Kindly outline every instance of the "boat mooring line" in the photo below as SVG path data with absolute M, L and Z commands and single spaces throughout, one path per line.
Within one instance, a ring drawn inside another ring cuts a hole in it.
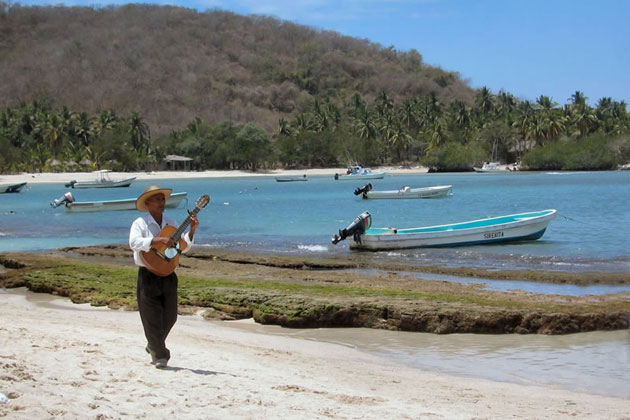
M 567 216 L 561 215 L 560 216 L 567 220 L 582 224 L 587 226 L 594 227 L 595 227 L 595 225 L 580 221 L 574 219 Z

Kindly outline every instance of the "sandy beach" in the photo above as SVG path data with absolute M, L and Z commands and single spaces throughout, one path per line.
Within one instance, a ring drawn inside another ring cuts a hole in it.
M 168 370 L 158 370 L 151 366 L 144 350 L 144 340 L 137 312 L 118 311 L 70 303 L 68 299 L 27 292 L 23 289 L 1 289 L 0 294 L 0 393 L 9 397 L 9 402 L 0 403 L 0 417 L 13 418 L 204 418 L 215 419 L 238 418 L 375 419 L 478 419 L 501 418 L 536 419 L 544 418 L 565 419 L 627 419 L 630 408 L 629 400 L 540 387 L 448 376 L 397 365 L 344 346 L 251 332 L 229 327 L 225 323 L 206 321 L 197 315 L 181 316 L 167 342 L 173 354 Z
M 237 170 L 223 171 L 218 170 L 196 171 L 161 171 L 139 172 L 111 172 L 110 177 L 114 180 L 124 179 L 134 177 L 139 181 L 169 179 L 188 179 L 234 177 L 295 175 L 320 176 L 332 176 L 336 173 L 343 174 L 347 168 L 336 168 L 293 170 L 262 170 L 254 172 Z M 96 178 L 92 172 L 46 172 L 40 173 L 0 174 L 0 184 L 15 184 L 24 182 L 33 183 L 67 183 L 74 179 L 79 182 L 92 181 Z M 386 171 L 391 174 L 419 174 L 428 173 L 428 168 L 418 166 L 409 168 L 387 167 L 373 168 L 374 171 Z

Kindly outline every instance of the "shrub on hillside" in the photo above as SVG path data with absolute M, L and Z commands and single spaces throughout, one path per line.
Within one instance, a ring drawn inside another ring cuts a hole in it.
M 477 146 L 473 145 L 463 145 L 459 143 L 451 142 L 442 147 L 435 152 L 424 157 L 420 162 L 425 166 L 429 167 L 431 171 L 440 172 L 456 172 L 469 171 L 472 169 L 474 162 L 478 162 L 483 161 L 485 154 L 484 150 Z
M 553 142 L 541 147 L 534 148 L 525 155 L 522 161 L 525 168 L 531 170 L 608 170 L 616 168 L 619 160 L 619 156 L 611 146 L 612 142 L 608 139 L 598 136 L 573 141 L 565 142 Z

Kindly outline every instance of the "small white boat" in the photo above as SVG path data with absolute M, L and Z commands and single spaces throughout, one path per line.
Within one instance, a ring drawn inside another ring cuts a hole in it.
M 24 182 L 24 183 L 13 184 L 9 185 L 0 185 L 0 194 L 5 193 L 19 193 L 22 189 L 27 183 L 28 182 Z
M 113 171 L 109 170 L 101 170 L 92 172 L 97 176 L 95 181 L 79 182 L 74 180 L 64 185 L 75 189 L 92 188 L 106 188 L 129 187 L 135 179 L 135 177 L 125 179 L 121 180 L 111 180 L 109 174 Z
M 345 229 L 339 231 L 339 235 L 335 235 L 331 241 L 335 244 L 349 236 L 350 249 L 385 250 L 425 247 L 445 247 L 536 240 L 542 237 L 549 223 L 556 215 L 555 208 L 541 211 L 522 213 L 450 224 L 424 227 L 402 229 L 392 228 L 371 228 L 371 216 L 367 211 L 361 214 Z
M 475 172 L 484 173 L 497 173 L 510 172 L 509 166 L 504 165 L 499 162 L 484 162 L 481 168 L 477 167 L 473 167 Z
M 337 180 L 345 180 L 368 179 L 381 179 L 385 176 L 387 172 L 385 171 L 374 172 L 369 168 L 364 168 L 359 165 L 349 165 L 346 174 L 335 174 L 334 178 Z
M 307 181 L 308 179 L 306 174 L 302 175 L 291 175 L 279 176 L 275 176 L 275 180 L 278 182 L 288 182 L 303 181 Z
M 80 202 L 65 202 L 66 212 L 85 212 L 108 211 L 136 210 L 136 204 L 137 198 L 130 198 L 128 199 L 102 201 Z M 176 208 L 187 196 L 187 192 L 181 192 L 179 193 L 172 193 L 166 204 L 166 208 Z
M 452 194 L 452 185 L 433 186 L 418 188 L 413 188 L 406 186 L 398 190 L 392 190 L 376 191 L 372 190 L 372 184 L 368 183 L 362 188 L 357 188 L 353 194 L 357 195 L 361 194 L 363 199 L 424 199 L 445 197 Z

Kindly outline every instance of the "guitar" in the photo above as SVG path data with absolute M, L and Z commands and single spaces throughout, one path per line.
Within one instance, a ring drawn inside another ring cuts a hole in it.
M 145 266 L 153 273 L 159 276 L 166 276 L 172 273 L 177 267 L 179 263 L 179 256 L 188 246 L 185 240 L 181 239 L 182 235 L 191 222 L 191 216 L 196 214 L 205 207 L 210 202 L 210 198 L 207 194 L 200 197 L 197 201 L 195 209 L 189 212 L 189 216 L 184 221 L 178 228 L 168 225 L 163 228 L 158 236 L 163 237 L 170 237 L 175 245 L 172 248 L 160 243 L 153 245 L 150 251 L 147 252 L 141 251 L 141 259 Z

